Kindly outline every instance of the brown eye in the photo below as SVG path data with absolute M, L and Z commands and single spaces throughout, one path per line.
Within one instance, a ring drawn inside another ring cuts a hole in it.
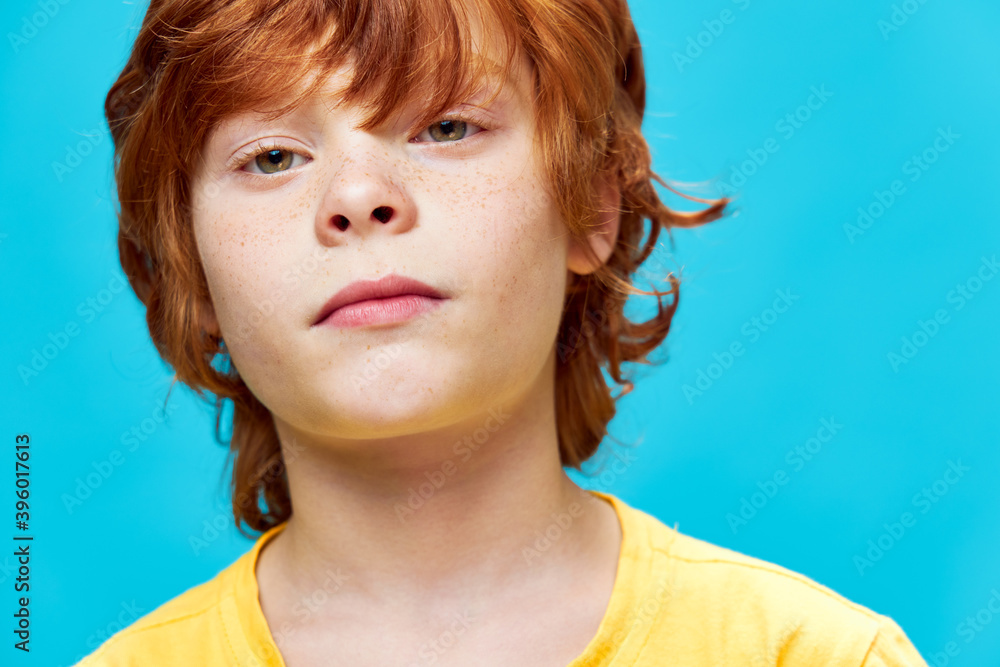
M 444 120 L 429 126 L 429 133 L 431 137 L 437 141 L 441 141 L 446 142 L 459 140 L 465 137 L 467 130 L 467 123 L 459 120 Z
M 475 122 L 476 118 L 474 115 L 470 120 L 464 120 L 456 117 L 442 119 L 428 126 L 424 126 L 423 130 L 411 140 L 417 143 L 464 143 L 471 138 L 489 129 Z
M 257 155 L 255 159 L 255 163 L 262 172 L 267 174 L 276 173 L 288 169 L 292 164 L 294 153 L 290 151 L 281 149 L 273 149 Z

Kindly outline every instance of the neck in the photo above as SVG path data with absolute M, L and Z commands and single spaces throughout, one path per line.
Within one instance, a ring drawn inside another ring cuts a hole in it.
M 275 419 L 284 454 L 293 512 L 285 529 L 267 546 L 288 589 L 307 595 L 338 574 L 338 597 L 383 604 L 392 601 L 480 597 L 496 590 L 527 589 L 533 584 L 560 573 L 587 569 L 585 564 L 618 550 L 618 523 L 610 505 L 582 490 L 566 475 L 560 464 L 551 372 L 546 372 L 527 394 L 507 403 L 487 407 L 457 423 L 429 432 L 375 440 L 355 441 L 322 439 Z

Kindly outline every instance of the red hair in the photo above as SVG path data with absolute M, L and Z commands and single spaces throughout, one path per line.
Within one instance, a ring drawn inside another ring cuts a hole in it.
M 421 123 L 429 124 L 470 91 L 491 64 L 474 56 L 470 26 L 478 17 L 502 53 L 501 72 L 510 72 L 517 53 L 525 53 L 533 66 L 536 124 L 549 189 L 571 234 L 582 242 L 601 211 L 594 176 L 608 175 L 620 190 L 621 227 L 609 260 L 592 274 L 574 276 L 567 290 L 557 344 L 556 408 L 560 455 L 563 465 L 577 468 L 595 453 L 617 408 L 601 369 L 628 392 L 633 386 L 621 373 L 622 362 L 651 363 L 645 356 L 665 339 L 679 301 L 679 279 L 668 273 L 671 290 L 657 293 L 658 314 L 647 322 L 630 322 L 622 312 L 629 293 L 651 294 L 631 287 L 632 276 L 653 251 L 662 228 L 698 226 L 723 216 L 729 199 L 706 200 L 680 195 L 710 205 L 697 213 L 678 212 L 662 204 L 653 181 L 677 193 L 651 170 L 651 155 L 640 129 L 645 106 L 645 78 L 640 43 L 624 0 L 152 0 L 127 63 L 106 97 L 105 112 L 114 142 L 115 174 L 120 206 L 118 244 L 121 264 L 139 299 L 146 305 L 148 327 L 159 354 L 175 369 L 175 379 L 189 386 L 204 400 L 206 390 L 214 395 L 218 439 L 226 399 L 232 400 L 232 507 L 237 527 L 263 531 L 287 519 L 292 511 L 281 449 L 271 415 L 238 376 L 220 338 L 201 329 L 209 294 L 192 230 L 192 177 L 210 129 L 227 116 L 287 101 L 274 115 L 293 109 L 320 86 L 328 74 L 351 57 L 355 74 L 344 100 L 368 103 L 365 130 L 376 127 L 419 89 L 428 101 Z M 307 72 L 320 73 L 307 86 Z M 651 229 L 641 246 L 647 218 Z M 659 299 L 672 294 L 669 306 Z

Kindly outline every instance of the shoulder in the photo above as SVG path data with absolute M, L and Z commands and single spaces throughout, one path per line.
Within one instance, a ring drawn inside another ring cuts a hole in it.
M 740 617 L 780 616 L 787 619 L 789 625 L 798 625 L 800 620 L 819 619 L 829 628 L 852 629 L 874 634 L 881 620 L 880 615 L 806 576 L 779 565 L 675 531 L 670 549 L 663 555 L 683 574 L 689 588 L 696 589 L 700 598 L 738 601 Z
M 136 665 L 187 665 L 191 655 L 200 655 L 202 651 L 211 652 L 212 639 L 219 636 L 222 631 L 222 602 L 231 592 L 231 576 L 242 557 L 210 579 L 193 587 L 166 602 L 110 637 L 92 653 L 79 662 L 76 667 L 122 667 Z
M 653 572 L 659 572 L 666 582 L 670 600 L 662 609 L 655 624 L 659 633 L 687 633 L 686 644 L 704 643 L 690 648 L 717 655 L 722 664 L 780 663 L 810 665 L 842 664 L 869 667 L 925 667 L 926 663 L 895 621 L 847 598 L 799 572 L 676 531 L 649 514 L 625 504 L 624 511 L 633 527 L 642 535 Z

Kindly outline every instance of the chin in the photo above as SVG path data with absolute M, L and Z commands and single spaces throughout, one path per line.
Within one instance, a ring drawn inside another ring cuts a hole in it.
M 391 398 L 374 405 L 368 402 L 330 407 L 330 411 L 324 418 L 320 418 L 311 430 L 344 439 L 371 440 L 398 437 L 429 431 L 446 426 L 447 411 L 434 412 L 424 405 L 403 405 L 391 404 Z

